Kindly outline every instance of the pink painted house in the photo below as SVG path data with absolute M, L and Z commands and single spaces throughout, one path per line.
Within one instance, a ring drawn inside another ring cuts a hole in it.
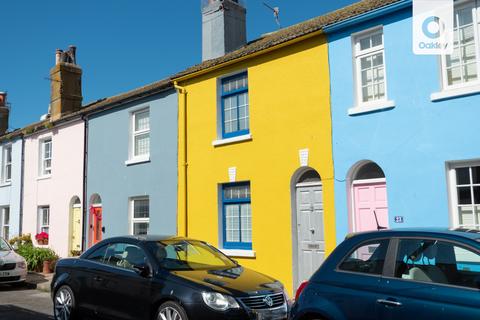
M 56 57 L 56 64 L 51 71 L 52 94 L 49 113 L 40 122 L 25 128 L 23 218 L 23 233 L 30 233 L 35 245 L 49 247 L 62 257 L 71 256 L 73 251 L 81 251 L 83 214 L 82 205 L 83 198 L 84 148 L 85 124 L 79 111 L 82 103 L 81 84 L 81 70 L 75 60 L 75 48 L 71 47 L 69 51 L 63 52 L 58 49 Z M 48 243 L 43 241 L 37 241 L 34 236 L 43 232 L 48 234 Z

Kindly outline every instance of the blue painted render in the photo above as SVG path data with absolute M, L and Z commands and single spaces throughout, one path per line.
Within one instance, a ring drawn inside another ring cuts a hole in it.
M 4 159 L 2 155 L 1 161 L 2 167 L 1 173 L 0 194 L 0 209 L 7 207 L 10 207 L 10 221 L 8 238 L 12 238 L 19 235 L 20 229 L 21 194 L 22 180 L 22 150 L 23 142 L 22 138 L 16 138 L 16 139 L 0 144 L 0 155 L 4 154 L 3 150 L 5 146 L 10 145 L 12 146 L 12 165 L 11 182 L 4 182 L 3 174 L 3 163 Z M 0 233 L 4 236 L 1 230 Z
M 331 83 L 331 97 L 335 183 L 335 200 L 337 231 L 337 241 L 341 242 L 350 230 L 349 218 L 350 210 L 348 176 L 350 168 L 363 159 L 376 162 L 384 171 L 387 183 L 390 227 L 451 227 L 449 204 L 446 163 L 455 160 L 480 159 L 478 124 L 480 117 L 480 94 L 449 99 L 439 102 L 431 102 L 430 95 L 441 90 L 440 57 L 414 55 L 412 51 L 412 8 L 408 7 L 328 34 Z M 388 110 L 352 116 L 348 114 L 348 109 L 354 107 L 354 93 L 353 54 L 351 34 L 383 25 L 388 99 L 395 101 L 395 107 Z M 394 222 L 394 216 L 403 216 L 404 221 L 401 225 Z
M 177 95 L 174 90 L 170 90 L 145 99 L 129 103 L 89 117 L 88 122 L 87 193 L 87 203 L 90 203 L 90 197 L 95 193 L 101 196 L 103 215 L 102 222 L 105 229 L 104 238 L 113 236 L 129 234 L 129 198 L 148 195 L 150 202 L 150 234 L 176 235 L 177 183 Z M 131 122 L 131 113 L 148 107 L 150 111 L 150 162 L 126 166 L 125 161 L 129 160 L 129 145 Z M 88 239 L 90 221 L 85 230 Z

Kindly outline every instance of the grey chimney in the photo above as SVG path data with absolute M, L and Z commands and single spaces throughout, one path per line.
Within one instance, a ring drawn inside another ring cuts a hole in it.
M 202 5 L 202 60 L 204 61 L 220 57 L 241 47 L 246 44 L 246 9 L 243 5 L 241 0 L 203 0 Z
M 8 129 L 9 125 L 9 115 L 10 109 L 9 105 L 7 101 L 7 93 L 5 92 L 0 92 L 0 135 L 2 135 L 6 133 Z

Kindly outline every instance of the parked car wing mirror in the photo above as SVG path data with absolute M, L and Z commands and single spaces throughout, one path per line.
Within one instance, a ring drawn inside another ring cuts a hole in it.
M 149 266 L 147 265 L 133 265 L 133 269 L 141 276 L 144 277 L 148 277 L 151 275 L 151 271 Z

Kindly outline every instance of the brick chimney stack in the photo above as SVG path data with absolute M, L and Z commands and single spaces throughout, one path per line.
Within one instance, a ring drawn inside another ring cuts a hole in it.
M 0 135 L 2 135 L 6 133 L 8 129 L 9 125 L 9 113 L 10 109 L 8 104 L 7 101 L 7 93 L 5 92 L 0 92 Z
M 69 46 L 69 48 L 66 52 L 60 49 L 56 49 L 55 60 L 55 66 L 50 70 L 51 86 L 50 119 L 52 122 L 64 116 L 80 110 L 82 103 L 82 96 L 81 81 L 82 71 L 76 62 L 76 46 Z

